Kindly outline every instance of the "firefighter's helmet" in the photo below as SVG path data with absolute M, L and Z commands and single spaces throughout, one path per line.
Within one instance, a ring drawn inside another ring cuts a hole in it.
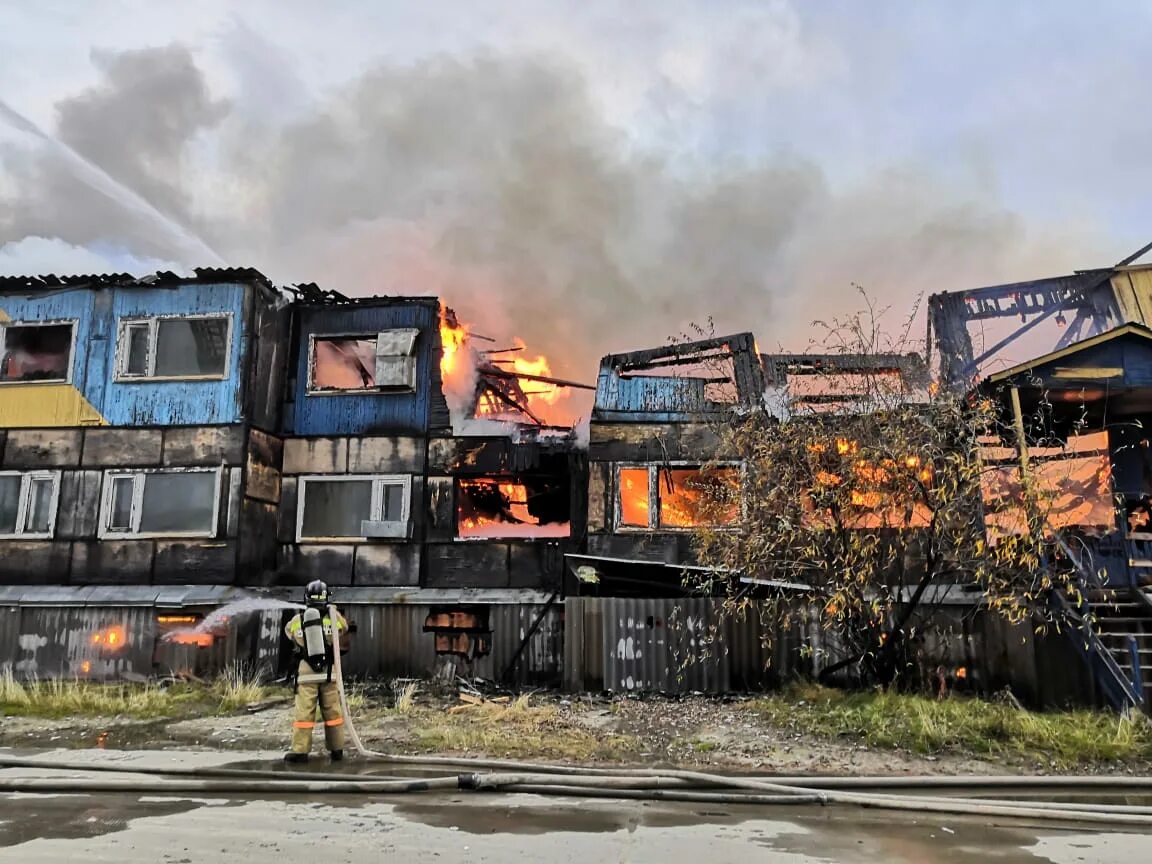
M 325 582 L 318 580 L 313 580 L 306 585 L 305 590 L 305 599 L 308 604 L 313 605 L 326 605 L 329 601 L 329 589 Z

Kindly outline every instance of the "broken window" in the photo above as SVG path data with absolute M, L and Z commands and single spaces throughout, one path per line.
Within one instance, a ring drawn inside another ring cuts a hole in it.
M 117 359 L 118 377 L 122 379 L 171 379 L 224 377 L 227 373 L 230 337 L 230 319 L 226 316 L 201 316 L 197 317 L 170 317 L 121 320 Z
M 650 528 L 650 504 L 649 500 L 650 494 L 649 471 L 647 467 L 639 468 L 621 468 L 619 472 L 620 506 L 620 522 L 621 526 Z
M 73 324 L 7 324 L 2 327 L 3 355 L 0 361 L 0 382 L 28 382 L 32 381 L 65 382 L 70 378 Z
M 106 476 L 102 506 L 101 536 L 136 535 L 211 536 L 216 532 L 219 497 L 220 469 L 140 472 L 109 472 Z
M 298 498 L 297 529 L 298 540 L 392 538 L 407 538 L 408 529 L 410 477 L 404 475 L 392 476 L 352 476 L 345 477 L 305 477 L 300 479 L 301 486 Z
M 314 392 L 350 392 L 385 389 L 414 390 L 416 381 L 415 341 L 419 331 L 413 328 L 402 328 L 364 335 L 319 336 L 313 337 L 309 368 L 309 391 Z
M 618 526 L 627 528 L 668 529 L 735 525 L 740 513 L 739 492 L 739 470 L 734 466 L 707 467 L 663 466 L 650 465 L 639 467 L 621 467 L 618 472 L 619 508 Z
M 434 649 L 437 654 L 456 655 L 467 661 L 490 654 L 492 633 L 489 618 L 489 607 L 432 607 L 424 621 L 423 632 L 434 634 Z
M 568 537 L 570 533 L 570 487 L 566 478 L 526 477 L 484 477 L 460 479 L 457 484 L 457 536 L 463 538 L 500 537 Z
M 53 535 L 57 505 L 60 476 L 58 472 L 6 472 L 0 475 L 0 536 L 11 537 L 47 538 Z

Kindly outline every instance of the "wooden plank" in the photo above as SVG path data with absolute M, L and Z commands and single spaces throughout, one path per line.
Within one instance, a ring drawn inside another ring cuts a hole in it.
M 1060 379 L 1108 379 L 1122 377 L 1124 373 L 1123 367 L 1056 367 L 1053 373 L 1053 378 Z

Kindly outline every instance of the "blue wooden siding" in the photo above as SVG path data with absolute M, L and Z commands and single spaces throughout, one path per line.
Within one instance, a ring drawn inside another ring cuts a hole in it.
M 109 288 L 68 290 L 52 293 L 0 297 L 0 308 L 12 322 L 75 319 L 72 384 L 110 425 L 121 426 L 230 424 L 243 421 L 241 386 L 248 325 L 244 313 L 247 284 L 201 284 L 197 283 L 171 288 Z M 202 381 L 122 382 L 115 381 L 118 322 L 123 317 L 217 314 L 229 314 L 232 320 L 228 374 L 225 379 Z
M 1020 381 L 1022 386 L 1033 387 L 1045 386 L 1062 389 L 1075 389 L 1082 386 L 1133 387 L 1152 387 L 1152 339 L 1138 334 L 1125 334 L 1106 342 L 1077 351 L 1046 363 L 1039 364 L 1026 372 L 1027 379 Z M 1122 369 L 1122 375 L 1105 379 L 1094 373 L 1078 379 L 1070 370 L 1079 368 L 1091 370 L 1108 369 Z M 1056 377 L 1056 370 L 1064 370 L 1060 378 Z
M 103 381 L 104 397 L 101 402 L 105 418 L 113 425 L 203 425 L 237 423 L 243 420 L 241 374 L 247 330 L 244 312 L 244 298 L 247 286 L 236 284 L 196 284 L 154 291 L 120 290 L 113 293 L 112 315 L 99 319 L 113 331 L 107 334 L 106 374 Z M 227 377 L 221 380 L 144 382 L 114 382 L 116 323 L 126 317 L 221 314 L 231 315 L 231 335 Z
M 72 383 L 82 392 L 86 392 L 85 387 L 88 376 L 91 355 L 98 352 L 98 346 L 92 346 L 95 315 L 95 292 L 88 290 L 64 290 L 57 292 L 34 295 L 14 295 L 0 296 L 0 309 L 11 323 L 61 321 L 69 320 L 74 322 L 74 347 L 72 373 Z
M 598 377 L 595 406 L 602 418 L 624 422 L 638 420 L 661 423 L 684 422 L 699 418 L 699 414 L 706 410 L 705 383 L 702 379 L 649 376 L 639 376 L 624 378 L 614 369 L 602 367 Z
M 437 301 L 401 299 L 392 304 L 319 307 L 297 307 L 295 386 L 284 412 L 286 431 L 303 436 L 360 434 L 382 432 L 401 432 L 422 433 L 428 429 L 433 365 L 438 359 L 439 315 Z M 416 389 L 409 393 L 377 392 L 364 394 L 308 395 L 308 357 L 309 341 L 311 336 L 372 334 L 395 328 L 415 328 L 420 331 L 416 344 Z

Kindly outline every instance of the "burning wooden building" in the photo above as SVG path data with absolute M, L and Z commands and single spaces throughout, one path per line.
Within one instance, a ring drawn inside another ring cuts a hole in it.
M 361 630 L 352 671 L 396 675 L 426 675 L 447 658 L 490 678 L 517 670 L 540 678 L 557 675 L 563 555 L 579 546 L 583 525 L 584 456 L 569 425 L 549 423 L 548 406 L 575 384 L 550 377 L 545 364 L 472 337 L 435 298 L 377 297 L 354 300 L 307 285 L 278 290 L 254 270 L 199 271 L 194 276 L 37 278 L 0 280 L 3 353 L 0 376 L 0 664 L 22 675 L 97 676 L 212 667 L 233 657 L 280 664 L 279 609 L 220 624 L 212 633 L 190 630 L 208 609 L 235 598 L 293 599 L 311 578 L 325 579 Z

